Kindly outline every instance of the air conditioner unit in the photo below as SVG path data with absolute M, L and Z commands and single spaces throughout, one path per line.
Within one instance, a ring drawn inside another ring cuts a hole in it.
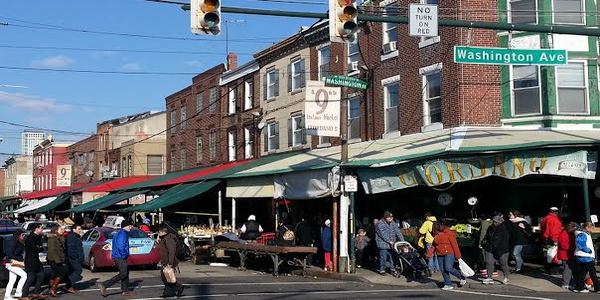
M 102 178 L 104 179 L 108 178 L 112 178 L 112 176 L 111 171 L 103 171 L 102 174 Z
M 386 53 L 392 52 L 397 50 L 397 46 L 395 41 L 391 42 L 390 42 L 383 45 L 383 52 Z
M 359 66 L 358 62 L 351 62 L 348 67 L 349 71 L 357 71 L 359 70 Z
M 101 168 L 101 172 L 110 172 L 110 167 L 108 166 L 104 166 Z
M 118 170 L 111 170 L 110 172 L 112 177 L 118 177 Z

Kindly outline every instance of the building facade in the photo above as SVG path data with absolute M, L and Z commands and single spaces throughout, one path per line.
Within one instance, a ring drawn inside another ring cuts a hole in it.
M 5 192 L 6 194 L 5 188 L 6 190 L 6 168 L 2 168 L 4 167 L 0 168 L 0 197 L 2 197 L 6 195 Z
M 33 155 L 33 173 L 34 191 L 41 191 L 54 189 L 56 187 L 58 166 L 71 164 L 69 162 L 69 155 L 67 148 L 72 144 L 68 143 L 55 142 L 51 135 L 34 148 Z M 80 158 L 85 158 L 85 154 Z
M 33 160 L 31 156 L 14 156 L 5 161 L 6 165 L 5 188 L 4 187 L 5 196 L 16 196 L 33 191 Z
M 69 163 L 72 169 L 72 184 L 87 183 L 98 180 L 100 177 L 99 170 L 97 162 L 98 158 L 97 156 L 101 154 L 97 151 L 98 145 L 98 139 L 99 135 L 95 134 L 85 139 L 75 143 L 67 147 L 67 151 L 69 159 Z
M 21 136 L 21 155 L 33 155 L 33 149 L 46 138 L 46 133 L 41 131 L 33 130 L 24 130 Z

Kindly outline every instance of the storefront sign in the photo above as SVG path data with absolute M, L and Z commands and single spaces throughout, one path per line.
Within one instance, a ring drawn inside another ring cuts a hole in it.
M 562 65 L 567 64 L 568 56 L 566 50 L 538 49 L 518 49 L 496 48 L 466 47 L 462 46 L 455 46 L 454 51 L 454 61 L 457 63 L 480 64 L 505 65 Z
M 306 86 L 305 111 L 306 132 L 310 135 L 314 135 L 336 137 L 340 137 L 340 106 L 341 92 L 339 87 L 328 87 Z
M 419 185 L 434 186 L 450 183 L 468 181 L 492 176 L 496 176 L 511 179 L 517 179 L 529 175 L 540 174 L 594 179 L 596 171 L 596 162 L 598 155 L 596 151 L 561 149 L 543 150 L 511 152 L 488 156 L 445 159 L 441 159 L 422 162 L 411 163 L 379 168 L 357 169 L 362 184 L 366 192 L 373 194 L 407 188 Z
M 63 187 L 70 187 L 71 185 L 71 165 L 58 165 L 57 167 L 56 186 Z

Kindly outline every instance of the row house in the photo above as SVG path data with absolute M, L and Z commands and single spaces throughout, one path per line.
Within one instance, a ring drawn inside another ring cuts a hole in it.
M 34 148 L 33 153 L 33 177 L 34 191 L 41 191 L 55 189 L 57 181 L 56 178 L 59 165 L 65 165 L 69 164 L 69 155 L 67 149 L 71 144 L 69 143 L 55 142 L 50 134 L 47 138 Z
M 2 197 L 6 195 L 5 186 L 6 188 L 6 168 L 2 167 L 0 167 L 0 197 Z
M 4 196 L 17 196 L 24 193 L 33 192 L 33 160 L 32 156 L 24 155 L 17 155 L 19 156 L 14 156 L 5 161 L 6 167 L 4 185 Z
M 67 147 L 67 152 L 69 156 L 69 160 L 71 167 L 72 184 L 83 184 L 98 180 L 100 178 L 97 166 L 98 157 L 101 153 L 97 152 L 98 147 L 98 135 L 94 134 Z

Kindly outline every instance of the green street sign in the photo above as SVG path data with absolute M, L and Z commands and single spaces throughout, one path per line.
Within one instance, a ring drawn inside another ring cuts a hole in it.
M 504 65 L 562 65 L 567 64 L 568 58 L 567 50 L 535 49 L 518 49 L 496 48 L 466 47 L 464 46 L 454 46 L 454 63 L 479 64 Z
M 341 86 L 365 90 L 367 87 L 367 83 L 361 80 L 352 77 L 340 75 L 332 75 L 330 76 L 326 76 L 325 81 L 325 85 Z

